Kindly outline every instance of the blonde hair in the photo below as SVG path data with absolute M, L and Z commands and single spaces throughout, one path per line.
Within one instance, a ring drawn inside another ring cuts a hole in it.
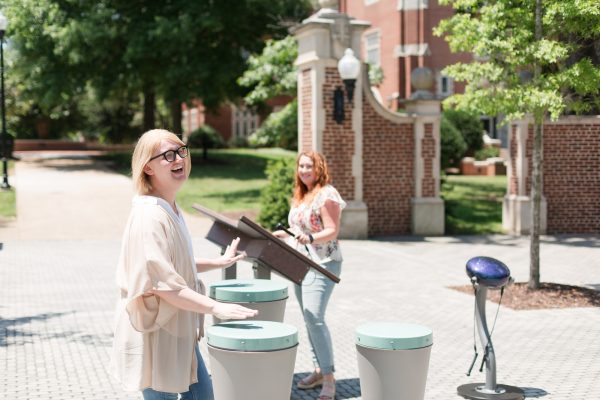
M 164 129 L 153 129 L 144 133 L 138 140 L 133 153 L 131 162 L 132 178 L 136 192 L 141 195 L 146 195 L 152 191 L 152 187 L 150 177 L 144 172 L 144 168 L 149 161 L 155 154 L 160 147 L 162 140 L 170 141 L 178 144 L 183 147 L 185 144 L 176 134 Z M 189 176 L 191 168 L 191 161 L 189 156 L 184 161 L 186 176 Z
M 296 165 L 294 179 L 294 191 L 292 200 L 294 204 L 298 204 L 305 200 L 305 196 L 309 193 L 308 187 L 303 183 L 298 174 L 298 168 L 301 156 L 305 156 L 311 159 L 313 163 L 313 168 L 315 172 L 315 180 L 313 190 L 320 188 L 331 182 L 326 161 L 324 155 L 316 151 L 300 152 L 296 160 Z

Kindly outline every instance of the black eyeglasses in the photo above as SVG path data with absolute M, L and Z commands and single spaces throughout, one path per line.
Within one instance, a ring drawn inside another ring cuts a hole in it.
M 175 150 L 168 150 L 149 159 L 148 163 L 149 162 L 159 157 L 163 156 L 166 161 L 169 162 L 174 162 L 176 159 L 176 155 L 179 155 L 182 159 L 187 157 L 189 153 L 188 147 L 186 146 L 182 146 Z

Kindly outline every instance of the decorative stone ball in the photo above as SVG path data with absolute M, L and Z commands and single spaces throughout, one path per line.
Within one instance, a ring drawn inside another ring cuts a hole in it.
M 504 286 L 509 282 L 510 276 L 510 270 L 505 264 L 498 260 L 490 257 L 479 256 L 470 259 L 467 261 L 466 266 L 467 275 L 471 278 L 475 277 L 479 284 L 487 287 L 496 288 L 500 288 Z
M 431 69 L 426 67 L 419 67 L 414 69 L 411 73 L 411 84 L 417 91 L 421 90 L 425 91 L 429 91 L 433 86 L 434 82 L 434 78 L 433 73 Z

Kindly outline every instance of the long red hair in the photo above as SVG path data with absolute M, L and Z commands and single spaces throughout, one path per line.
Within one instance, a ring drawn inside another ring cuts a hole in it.
M 294 182 L 293 203 L 298 204 L 305 200 L 306 197 L 309 193 L 308 187 L 302 182 L 298 174 L 299 161 L 302 156 L 305 156 L 311 159 L 313 163 L 313 169 L 315 173 L 315 181 L 313 189 L 310 193 L 316 193 L 318 189 L 330 183 L 330 178 L 327 165 L 325 158 L 321 153 L 314 151 L 300 152 L 296 160 L 296 166 L 294 176 Z

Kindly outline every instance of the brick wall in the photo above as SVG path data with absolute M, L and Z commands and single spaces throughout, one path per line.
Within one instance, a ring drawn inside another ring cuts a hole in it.
M 509 152 L 511 158 L 511 162 L 509 165 L 510 171 L 510 175 L 508 187 L 508 194 L 514 195 L 518 195 L 518 182 L 516 161 L 517 151 L 517 127 L 514 125 L 510 127 Z
M 429 123 L 424 125 L 424 136 L 421 141 L 422 151 L 422 156 L 425 161 L 424 163 L 424 167 L 422 183 L 422 197 L 435 197 L 436 193 L 434 173 L 432 160 L 435 160 L 435 140 L 433 136 L 433 124 Z
M 354 140 L 355 134 L 352 128 L 352 106 L 345 100 L 345 119 L 342 124 L 332 123 L 325 124 L 325 128 L 323 132 L 323 138 L 322 149 L 327 161 L 332 179 L 332 184 L 340 193 L 343 198 L 347 200 L 354 200 L 354 193 L 355 179 L 352 174 L 352 158 L 355 151 L 355 144 Z M 336 68 L 329 67 L 325 69 L 325 78 L 323 84 L 323 104 L 325 113 L 325 117 L 328 121 L 333 119 L 333 93 L 336 87 L 344 85 Z
M 385 118 L 374 109 L 363 94 L 363 145 L 362 161 L 363 165 L 363 199 L 368 209 L 368 236 L 376 236 L 406 234 L 411 234 L 411 199 L 415 196 L 414 171 L 415 160 L 414 155 L 415 147 L 413 121 L 402 124 Z M 333 184 L 346 201 L 354 200 L 355 178 L 352 173 L 352 160 L 355 153 L 355 133 L 352 126 L 352 105 L 345 100 L 345 119 L 342 124 L 333 123 L 333 92 L 339 86 L 344 87 L 336 67 L 326 67 L 322 90 L 322 100 L 324 116 L 327 120 L 322 135 L 322 151 L 327 159 Z M 423 196 L 435 197 L 435 181 L 432 161 L 435 155 L 435 144 L 432 124 L 426 124 L 424 137 L 421 144 L 424 158 Z M 310 70 L 303 70 L 301 74 L 302 136 L 302 150 L 309 150 L 312 146 L 311 113 L 311 95 Z
M 600 121 L 583 123 L 574 118 L 567 119 L 544 125 L 543 136 L 543 192 L 547 202 L 547 233 L 551 234 L 566 233 L 600 233 Z M 533 127 L 529 125 L 526 155 L 528 162 L 529 178 L 531 175 L 531 168 L 533 137 Z M 526 194 L 530 195 L 531 185 L 531 179 L 527 178 L 526 183 Z M 511 146 L 511 156 L 514 166 L 513 146 Z M 594 120 L 586 118 L 589 122 Z
M 414 139 L 412 123 L 408 124 L 399 124 L 385 119 L 374 110 L 364 98 L 363 103 L 363 178 L 364 200 L 368 208 L 369 236 L 400 234 L 409 234 L 411 230 L 411 199 L 414 195 L 413 175 L 414 171 Z
M 312 94 L 311 69 L 306 69 L 301 72 L 301 102 L 300 106 L 302 111 L 302 132 L 300 132 L 302 146 L 301 151 L 309 151 L 312 147 L 312 130 L 311 125 L 312 105 Z

